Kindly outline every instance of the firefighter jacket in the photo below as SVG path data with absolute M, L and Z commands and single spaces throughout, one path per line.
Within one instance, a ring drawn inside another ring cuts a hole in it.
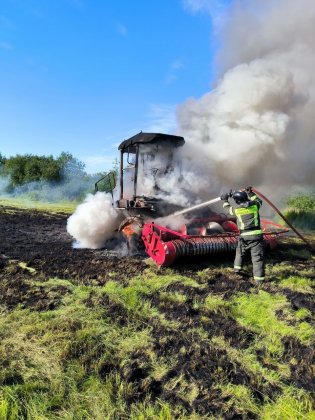
M 254 194 L 249 195 L 249 200 L 245 202 L 235 206 L 231 206 L 228 200 L 224 201 L 223 208 L 228 211 L 230 215 L 235 215 L 237 220 L 237 225 L 241 236 L 245 238 L 251 236 L 262 235 L 262 232 L 260 222 L 259 210 L 262 204 L 262 200 Z

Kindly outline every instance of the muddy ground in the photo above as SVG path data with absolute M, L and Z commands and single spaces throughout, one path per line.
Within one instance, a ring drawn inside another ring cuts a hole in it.
M 209 273 L 206 288 L 201 290 L 179 284 L 170 286 L 168 291 L 184 292 L 189 299 L 183 304 L 160 301 L 157 295 L 151 301 L 168 319 L 180 322 L 187 333 L 184 337 L 180 331 L 168 330 L 160 325 L 152 324 L 152 333 L 156 340 L 155 352 L 162 357 L 177 355 L 181 348 L 187 349 L 181 354 L 178 364 L 160 381 L 153 380 L 145 366 L 145 356 L 137 354 L 130 366 L 125 366 L 121 373 L 126 380 L 137 383 L 139 400 L 150 392 L 153 398 L 161 398 L 171 403 L 184 405 L 188 412 L 195 411 L 201 415 L 211 412 L 220 415 L 224 414 L 225 418 L 256 418 L 253 413 L 240 413 L 231 406 L 227 412 L 222 412 L 225 402 L 218 390 L 208 393 L 212 385 L 211 378 L 220 372 L 233 383 L 251 386 L 256 391 L 255 398 L 260 401 L 276 394 L 280 391 L 269 384 L 259 383 L 237 363 L 231 362 L 225 350 L 213 351 L 208 345 L 201 341 L 195 346 L 191 346 L 190 331 L 193 341 L 194 328 L 202 327 L 211 336 L 223 335 L 234 348 L 246 349 L 254 338 L 250 333 L 237 325 L 236 321 L 219 313 L 206 321 L 203 312 L 195 308 L 194 303 L 212 292 L 228 299 L 239 291 L 245 292 L 255 286 L 250 276 L 236 282 L 232 275 L 221 270 L 214 279 Z M 62 290 L 62 286 L 50 289 L 49 295 L 43 286 L 32 287 L 24 280 L 33 276 L 33 269 L 36 270 L 36 278 L 44 282 L 50 278 L 70 279 L 82 284 L 105 284 L 113 272 L 119 274 L 114 277 L 124 283 L 147 268 L 146 256 L 127 257 L 118 255 L 117 251 L 76 249 L 72 245 L 73 241 L 66 231 L 67 215 L 61 213 L 55 214 L 0 206 L 0 305 L 5 305 L 9 310 L 18 304 L 36 310 L 48 310 L 56 308 L 67 289 Z M 315 379 L 313 367 L 315 362 L 314 349 L 305 347 L 291 337 L 287 337 L 284 342 L 286 362 L 294 359 L 298 362 L 291 365 L 291 375 L 289 383 L 315 394 Z M 288 240 L 283 240 L 276 251 L 266 257 L 269 264 L 290 264 L 293 270 L 311 270 L 311 277 L 315 278 L 315 260 L 303 258 L 304 244 L 293 243 Z M 187 382 L 192 381 L 198 385 L 199 395 L 190 403 L 181 398 L 181 392 L 171 391 L 164 385 L 180 372 Z M 280 291 L 287 296 L 293 310 L 305 308 L 315 314 L 314 295 L 284 289 Z M 212 266 L 213 262 L 205 259 L 188 263 L 181 263 L 173 268 L 174 272 L 197 279 L 199 270 Z M 124 308 L 107 300 L 98 303 L 106 306 L 116 322 L 124 324 L 126 317 Z M 279 291 L 276 284 L 269 282 L 262 287 L 270 292 Z M 99 375 L 105 375 L 118 366 L 103 366 Z M 233 255 L 223 257 L 222 262 L 233 262 Z M 289 253 L 289 249 L 296 252 L 296 257 Z

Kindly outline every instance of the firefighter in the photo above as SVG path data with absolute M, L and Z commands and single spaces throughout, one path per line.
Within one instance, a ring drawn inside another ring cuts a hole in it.
M 237 220 L 237 225 L 240 232 L 234 263 L 234 272 L 237 274 L 241 274 L 245 255 L 250 251 L 253 268 L 253 279 L 262 283 L 265 279 L 264 248 L 262 230 L 260 224 L 259 210 L 262 204 L 262 200 L 253 193 L 251 187 L 245 188 L 247 189 L 223 194 L 220 197 L 223 202 L 223 208 L 228 211 L 230 215 L 235 215 Z M 231 196 L 234 200 L 237 206 L 231 206 L 229 202 Z

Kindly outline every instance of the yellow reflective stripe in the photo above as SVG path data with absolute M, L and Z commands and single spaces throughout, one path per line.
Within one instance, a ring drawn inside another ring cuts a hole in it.
M 241 269 L 243 267 L 239 266 L 235 266 L 234 264 L 234 269 Z
M 233 207 L 230 207 L 229 211 L 230 215 L 234 215 L 234 211 Z
M 224 202 L 223 205 L 223 207 L 228 207 L 231 205 L 227 202 Z
M 259 225 L 258 220 L 258 213 L 257 211 L 254 215 L 254 225 L 255 227 Z
M 235 210 L 235 214 L 237 217 L 239 222 L 240 228 L 240 230 L 244 230 L 245 226 L 243 220 L 242 221 L 242 216 L 247 215 L 252 215 L 253 217 L 254 226 L 259 226 L 259 216 L 257 204 L 253 206 L 248 207 L 250 208 L 236 208 Z
M 254 226 L 258 226 L 259 225 L 258 218 L 259 213 L 258 210 L 258 206 L 256 205 L 254 206 L 253 206 L 255 211 L 254 214 Z
M 258 277 L 254 276 L 254 280 L 265 280 L 265 277 Z
M 239 228 L 240 230 L 244 230 L 245 226 L 240 215 L 235 212 L 236 216 L 238 220 Z
M 262 230 L 260 229 L 258 230 L 246 231 L 241 233 L 241 236 L 248 236 L 262 234 Z
M 256 205 L 246 208 L 236 208 L 235 210 L 235 214 L 238 215 L 242 215 L 253 214 L 258 213 L 258 209 Z

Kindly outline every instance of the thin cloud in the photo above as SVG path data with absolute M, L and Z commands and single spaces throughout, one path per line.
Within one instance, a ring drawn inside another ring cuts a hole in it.
M 12 28 L 14 26 L 12 21 L 10 19 L 3 15 L 0 15 L 0 26 L 3 27 L 8 28 Z
M 6 50 L 12 50 L 13 48 L 12 44 L 9 43 L 5 41 L 0 41 L 0 48 Z
M 84 5 L 84 0 L 68 0 L 69 2 L 70 3 L 77 8 L 82 10 L 84 8 L 85 4 Z
M 176 81 L 178 78 L 178 73 L 184 66 L 183 61 L 180 59 L 176 59 L 170 64 L 170 68 L 169 72 L 166 77 L 165 81 L 167 85 L 169 85 Z
M 170 85 L 175 82 L 178 78 L 179 77 L 175 74 L 170 74 L 166 77 L 165 81 L 167 85 Z
M 212 13 L 217 10 L 221 8 L 224 3 L 224 1 L 220 0 L 183 0 L 183 5 L 185 9 L 193 13 L 195 13 L 201 11 L 206 11 Z
M 211 16 L 212 22 L 216 31 L 220 28 L 225 21 L 226 17 L 226 12 L 229 6 L 230 6 L 231 0 L 182 0 L 182 2 L 184 9 L 191 13 L 206 12 Z
M 84 158 L 83 159 L 85 164 L 94 165 L 105 164 L 112 163 L 115 157 L 113 156 L 103 156 L 99 155 L 97 156 L 88 156 Z
M 178 59 L 174 60 L 171 64 L 171 68 L 174 70 L 178 70 L 183 68 L 184 66 L 184 65 L 181 59 Z
M 87 173 L 92 173 L 105 172 L 112 169 L 113 167 L 114 162 L 117 157 L 118 156 L 112 155 L 105 155 L 107 156 L 100 155 L 97 155 L 93 156 L 89 156 L 83 157 L 81 160 L 86 164 L 85 169 Z
M 167 104 L 151 104 L 148 116 L 148 120 L 144 131 L 151 132 L 169 133 L 173 133 L 177 127 L 176 116 L 176 106 Z
M 122 36 L 126 36 L 128 32 L 128 30 L 126 26 L 121 23 L 118 23 L 117 25 L 117 29 L 118 33 L 122 35 Z
M 199 11 L 204 9 L 206 7 L 206 3 L 209 3 L 209 1 L 205 0 L 183 0 L 182 2 L 185 10 L 195 13 Z

